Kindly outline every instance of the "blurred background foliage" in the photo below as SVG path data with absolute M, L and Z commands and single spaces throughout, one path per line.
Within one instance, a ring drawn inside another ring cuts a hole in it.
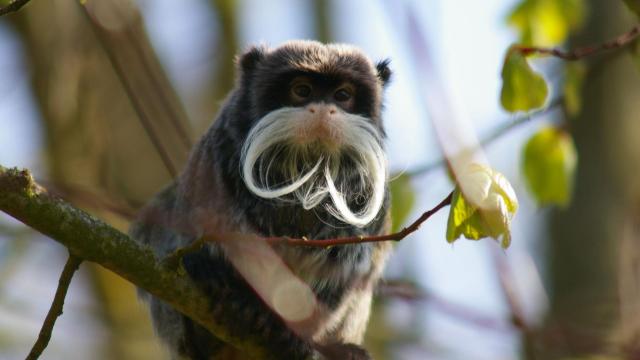
M 489 159 L 512 180 L 522 204 L 510 251 L 502 252 L 495 243 L 446 245 L 443 215 L 398 246 L 375 304 L 366 344 L 376 359 L 640 359 L 640 185 L 635 176 L 640 159 L 639 79 L 634 64 L 639 58 L 623 49 L 574 63 L 511 52 L 508 44 L 573 47 L 602 42 L 629 30 L 637 21 L 630 9 L 639 10 L 635 0 L 487 0 L 493 19 L 482 19 L 475 1 L 365 1 L 309 0 L 305 1 L 191 0 L 182 2 L 117 0 L 111 1 L 33 0 L 19 12 L 0 18 L 0 111 L 0 160 L 4 166 L 29 166 L 50 190 L 125 231 L 131 215 L 180 170 L 194 141 L 206 130 L 234 81 L 234 56 L 250 43 L 298 38 L 352 42 L 376 56 L 390 56 L 397 79 L 389 91 L 385 122 L 390 130 L 390 155 L 394 178 L 394 230 L 447 194 L 452 187 L 429 122 L 445 123 L 450 119 L 423 107 L 435 96 L 449 99 L 451 113 L 472 113 L 470 128 L 486 134 L 520 117 L 499 109 L 499 98 L 507 111 L 534 111 L 535 118 L 517 130 L 502 136 L 487 152 Z M 83 264 L 44 359 L 156 359 L 166 356 L 154 339 L 146 310 L 138 303 L 133 286 L 97 266 Z M 0 219 L 0 359 L 25 357 L 51 300 L 65 251 L 4 216 Z M 457 63 L 446 60 L 460 57 L 474 69 L 471 75 Z M 464 103 L 471 98 L 458 88 L 468 88 L 477 103 Z M 15 93 L 21 93 L 22 105 L 14 106 Z M 450 35 L 452 26 L 467 37 Z M 540 115 L 534 109 L 550 108 Z

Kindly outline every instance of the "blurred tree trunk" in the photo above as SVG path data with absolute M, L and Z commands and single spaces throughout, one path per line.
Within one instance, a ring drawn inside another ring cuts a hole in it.
M 210 5 L 216 14 L 218 22 L 216 43 L 211 44 L 211 52 L 214 58 L 211 80 L 200 91 L 198 102 L 198 112 L 196 124 L 196 132 L 199 136 L 204 133 L 211 124 L 224 101 L 226 96 L 233 87 L 236 73 L 234 60 L 236 55 L 240 50 L 239 43 L 238 14 L 238 2 L 234 0 L 210 0 Z
M 637 119 L 640 89 L 637 72 L 628 56 L 623 54 L 610 60 L 587 80 L 584 95 L 584 108 L 581 115 L 571 123 L 579 155 L 579 162 L 573 204 L 567 209 L 554 211 L 550 220 L 549 264 L 550 306 L 545 332 L 544 345 L 538 346 L 536 359 L 553 359 L 579 355 L 616 352 L 620 345 L 615 337 L 620 319 L 619 283 L 621 266 L 621 244 L 624 236 L 634 239 L 636 244 L 633 251 L 637 253 L 640 228 L 627 226 L 630 209 L 636 209 L 640 183 L 636 179 L 637 164 L 640 160 L 640 123 Z M 633 23 L 630 14 L 620 1 L 590 0 L 590 18 L 574 44 L 588 44 L 605 40 L 628 30 Z M 640 300 L 637 292 L 632 302 L 637 314 Z
M 70 190 L 65 196 L 76 202 L 74 189 L 88 189 L 92 192 L 103 191 L 115 196 L 129 199 L 136 204 L 142 203 L 169 181 L 170 177 L 142 128 L 105 52 L 77 2 L 61 0 L 34 2 L 16 16 L 14 24 L 24 43 L 33 88 L 42 119 L 46 143 L 46 159 L 49 170 L 48 177 L 52 182 Z M 102 306 L 101 317 L 109 327 L 109 344 L 102 355 L 96 354 L 96 358 L 115 359 L 144 359 L 161 357 L 153 336 L 147 311 L 139 303 L 132 285 L 99 267 L 91 266 L 91 271 L 96 297 Z M 158 107 L 158 98 L 150 98 L 161 86 L 169 86 L 161 80 L 153 84 L 142 78 L 154 69 L 141 69 L 139 49 L 134 49 L 131 44 L 133 33 L 142 51 L 152 51 L 138 15 L 128 24 L 132 32 L 114 34 L 110 41 L 120 41 L 116 55 L 127 64 L 128 75 L 138 80 L 133 89 L 143 97 L 143 107 L 156 122 L 162 120 L 163 108 Z M 125 230 L 127 223 L 105 212 L 98 215 Z M 177 167 L 183 161 L 187 151 L 176 151 L 176 145 L 170 145 Z M 165 124 L 158 128 L 165 134 L 176 133 Z
M 331 6 L 330 5 L 330 0 L 314 0 L 315 27 L 315 31 L 317 40 L 324 43 L 328 43 L 334 40 L 334 37 L 332 33 L 333 28 L 330 19 Z
M 51 179 L 61 183 L 104 189 L 118 196 L 122 196 L 136 204 L 143 203 L 171 179 L 142 126 L 121 83 L 108 59 L 112 55 L 126 65 L 124 75 L 131 80 L 134 93 L 139 95 L 143 111 L 155 123 L 160 140 L 165 146 L 178 170 L 186 157 L 185 145 L 178 145 L 176 131 L 166 123 L 164 104 L 158 97 L 153 98 L 158 88 L 167 87 L 161 80 L 152 85 L 146 64 L 139 61 L 141 52 L 152 51 L 137 12 L 129 16 L 127 25 L 133 34 L 113 31 L 108 41 L 114 53 L 105 52 L 77 3 L 55 0 L 31 4 L 29 11 L 22 11 L 16 18 L 16 26 L 23 39 L 30 64 L 32 84 L 43 120 L 48 151 L 46 155 Z M 173 92 L 168 98 L 170 104 L 176 100 Z M 133 49 L 133 38 L 142 49 Z

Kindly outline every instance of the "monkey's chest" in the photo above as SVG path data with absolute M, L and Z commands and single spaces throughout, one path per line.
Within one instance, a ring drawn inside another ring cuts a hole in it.
M 362 243 L 326 248 L 294 247 L 286 245 L 278 245 L 275 249 L 292 271 L 309 285 L 315 293 L 318 299 L 330 308 L 334 308 L 339 305 L 345 296 L 345 292 L 367 276 L 372 268 L 372 254 L 373 246 L 368 243 Z M 311 239 L 328 239 L 349 236 L 376 234 L 380 226 L 374 222 L 369 227 L 359 228 L 339 222 L 330 215 L 319 210 L 308 211 L 296 206 L 287 206 L 278 204 L 274 206 L 254 207 L 247 214 L 247 218 L 255 229 L 264 236 L 286 236 L 299 238 L 304 237 Z M 264 214 L 258 217 L 258 213 Z
M 295 238 L 322 239 L 328 239 L 347 236 L 369 235 L 379 233 L 382 223 L 376 220 L 364 227 L 360 228 L 345 223 L 337 219 L 322 207 L 307 210 L 296 204 L 291 204 L 274 201 L 264 201 L 260 200 L 246 209 L 246 219 L 258 233 L 264 236 L 286 236 Z

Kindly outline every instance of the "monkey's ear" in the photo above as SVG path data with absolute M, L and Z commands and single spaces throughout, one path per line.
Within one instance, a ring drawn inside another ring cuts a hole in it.
M 241 55 L 237 57 L 236 61 L 239 67 L 244 74 L 248 74 L 252 72 L 256 68 L 258 64 L 265 56 L 267 50 L 265 46 L 252 46 L 246 51 Z
M 391 78 L 392 72 L 389 66 L 390 62 L 390 59 L 385 59 L 381 61 L 380 61 L 376 64 L 377 74 L 378 78 L 382 81 L 384 87 L 385 86 L 389 83 L 389 82 Z

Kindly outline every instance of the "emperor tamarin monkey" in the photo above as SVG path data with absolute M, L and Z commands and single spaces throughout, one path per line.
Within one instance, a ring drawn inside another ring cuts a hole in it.
M 378 234 L 386 231 L 388 212 L 387 167 L 383 144 L 385 134 L 381 120 L 382 94 L 391 74 L 387 60 L 374 64 L 359 50 L 350 46 L 295 40 L 276 48 L 254 47 L 238 57 L 238 80 L 214 123 L 193 149 L 185 169 L 176 181 L 157 196 L 143 211 L 132 227 L 131 234 L 136 240 L 151 246 L 160 258 L 206 234 L 248 233 L 263 237 L 283 236 L 316 239 Z M 304 331 L 296 330 L 285 311 L 292 306 L 279 306 L 283 301 L 296 307 L 308 299 L 296 299 L 301 292 L 288 294 L 271 302 L 268 292 L 287 277 L 278 278 L 264 290 L 242 272 L 242 261 L 252 262 L 229 241 L 209 244 L 199 252 L 189 253 L 183 259 L 184 268 L 210 297 L 215 320 L 225 326 L 234 337 L 260 337 L 273 359 L 305 359 L 320 358 L 369 359 L 366 351 L 360 348 L 369 315 L 373 287 L 380 276 L 389 247 L 387 243 L 364 243 L 326 248 L 313 248 L 253 243 L 277 254 L 273 263 L 283 262 L 279 271 L 305 284 L 317 306 Z M 149 304 L 157 333 L 168 346 L 175 358 L 204 359 L 244 359 L 200 326 L 156 298 L 142 294 Z

